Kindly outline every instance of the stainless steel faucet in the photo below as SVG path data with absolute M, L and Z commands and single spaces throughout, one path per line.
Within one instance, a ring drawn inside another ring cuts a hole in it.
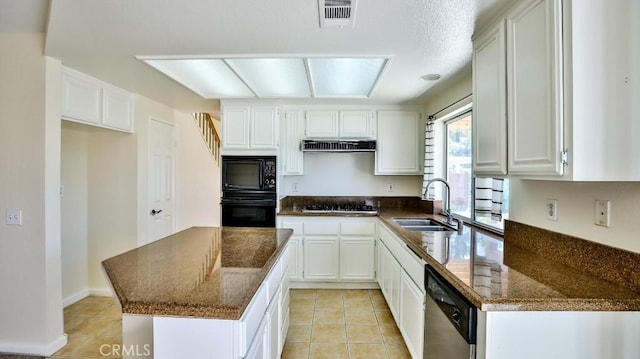
M 433 178 L 427 182 L 423 195 L 423 199 L 427 200 L 427 193 L 431 184 L 435 182 L 440 182 L 444 184 L 446 188 L 445 205 L 442 212 L 443 215 L 447 216 L 447 223 L 452 224 L 453 218 L 451 211 L 450 202 L 450 187 L 447 181 L 441 178 Z

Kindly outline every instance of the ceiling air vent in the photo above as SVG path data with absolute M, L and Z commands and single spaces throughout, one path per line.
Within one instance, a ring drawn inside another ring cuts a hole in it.
M 355 21 L 355 12 L 357 0 L 318 0 L 320 21 L 320 28 L 331 27 L 337 28 L 348 27 L 354 27 Z

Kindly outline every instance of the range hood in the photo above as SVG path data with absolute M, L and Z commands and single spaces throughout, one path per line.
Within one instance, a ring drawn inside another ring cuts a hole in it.
M 351 140 L 353 141 L 345 140 L 303 140 L 301 143 L 301 150 L 304 152 L 374 152 L 376 148 L 376 140 Z

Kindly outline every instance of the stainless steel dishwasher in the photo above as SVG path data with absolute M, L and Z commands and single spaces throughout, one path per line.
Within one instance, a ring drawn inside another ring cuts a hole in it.
M 425 320 L 424 359 L 475 359 L 476 339 L 476 328 L 477 308 L 466 299 L 431 267 L 426 265 L 425 270 L 426 305 Z

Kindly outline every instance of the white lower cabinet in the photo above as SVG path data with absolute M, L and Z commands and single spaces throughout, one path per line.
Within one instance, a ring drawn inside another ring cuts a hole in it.
M 351 217 L 336 217 L 284 216 L 278 218 L 278 228 L 293 228 L 294 233 L 289 243 L 290 253 L 289 279 L 296 281 L 338 282 L 376 282 L 376 257 L 375 253 L 377 225 L 378 219 L 374 217 L 359 218 Z
M 269 318 L 265 317 L 261 323 L 256 334 L 252 343 L 247 352 L 246 359 L 268 359 L 268 342 Z
M 425 292 L 415 283 L 404 270 L 400 270 L 400 299 L 399 328 L 405 340 L 408 349 L 414 358 L 422 358 L 424 338 L 424 330 Z
M 425 300 L 424 279 L 424 262 L 418 259 L 406 246 L 403 241 L 381 224 L 378 230 L 379 234 L 378 255 L 378 278 L 381 289 L 395 319 L 407 347 L 413 358 L 423 358 Z
M 339 237 L 305 237 L 303 246 L 304 256 L 304 280 L 329 280 L 331 281 L 339 279 L 339 263 L 338 259 L 340 250 L 339 245 Z
M 399 322 L 399 315 L 398 311 L 400 303 L 400 276 L 401 266 L 391 253 L 384 243 L 380 242 L 377 246 L 378 250 L 378 268 L 377 272 L 378 276 L 378 283 L 390 309 L 394 318 Z

